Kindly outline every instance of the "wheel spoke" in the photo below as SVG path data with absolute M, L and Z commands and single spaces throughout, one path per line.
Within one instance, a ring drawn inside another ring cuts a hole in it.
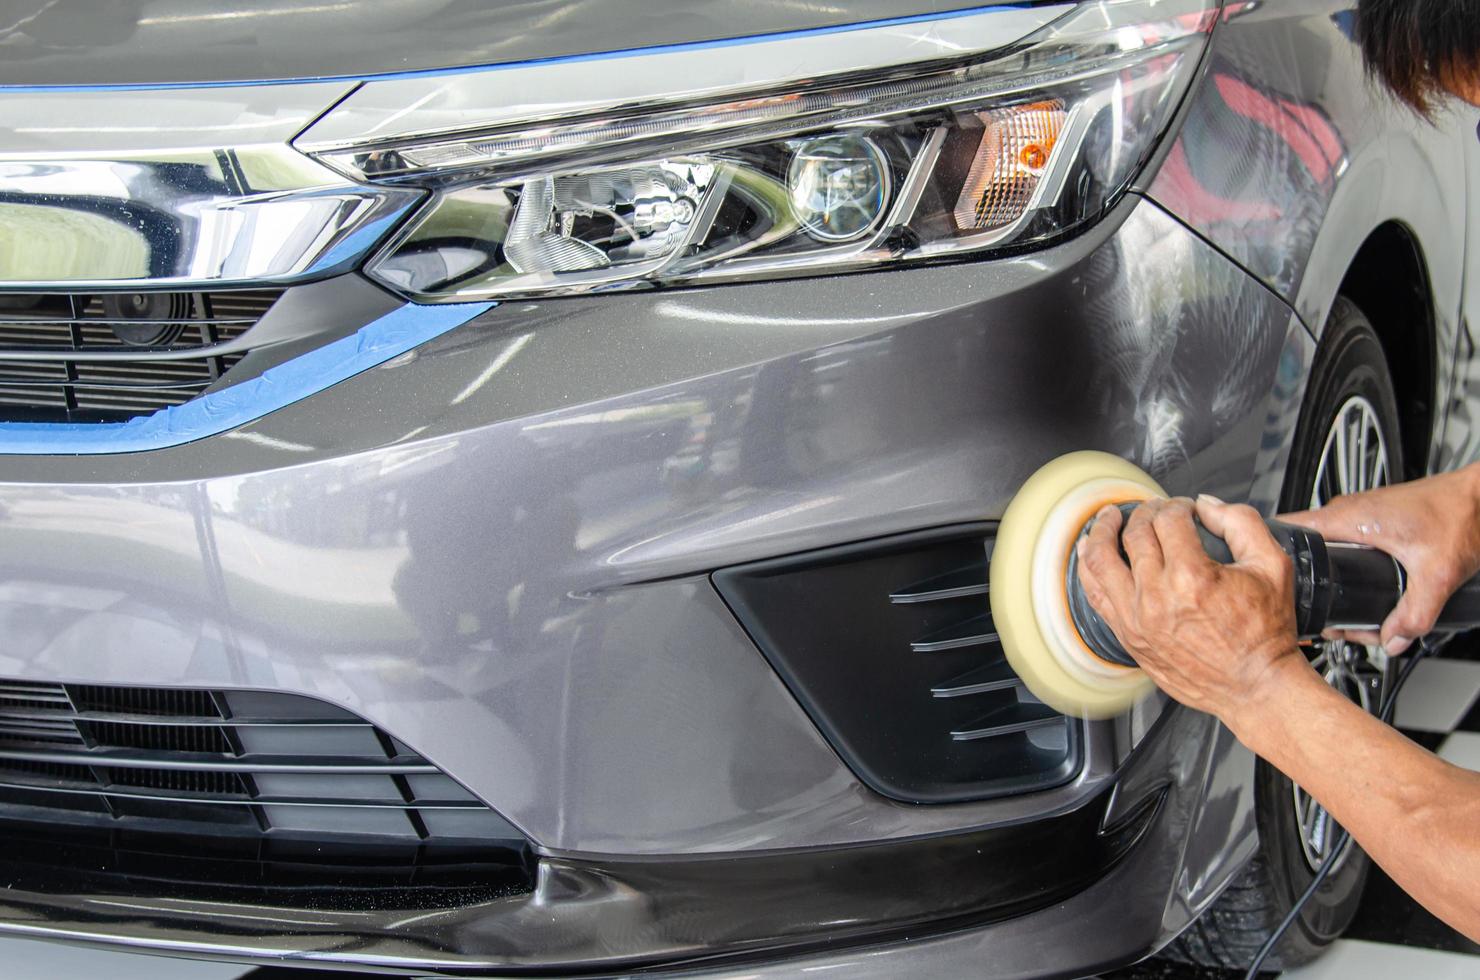
M 1319 460 L 1310 498 L 1310 509 L 1317 509 L 1324 505 L 1329 499 L 1328 485 L 1329 481 L 1328 464 L 1330 456 L 1330 442 L 1329 437 L 1326 445 Z
M 1335 438 L 1336 464 L 1338 488 L 1338 492 L 1343 494 L 1351 492 L 1349 449 L 1348 443 L 1349 439 L 1345 419 L 1345 411 L 1338 418 L 1336 425 Z
M 1370 489 L 1368 482 L 1368 448 L 1369 418 L 1364 406 L 1360 414 L 1359 421 L 1358 451 L 1355 461 L 1357 478 L 1356 483 L 1356 488 L 1358 492 Z
M 1316 806 L 1313 810 L 1310 823 L 1312 847 L 1320 858 L 1324 859 L 1330 849 L 1329 815 L 1323 808 Z

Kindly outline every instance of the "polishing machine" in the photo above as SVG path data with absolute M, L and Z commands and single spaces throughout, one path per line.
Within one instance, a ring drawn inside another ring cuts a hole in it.
M 990 601 L 995 627 L 1010 663 L 1036 698 L 1064 713 L 1094 718 L 1119 715 L 1150 690 L 1153 684 L 1085 596 L 1078 574 L 1076 544 L 1103 507 L 1115 504 L 1127 513 L 1141 502 L 1168 496 L 1148 474 L 1124 459 L 1098 451 L 1079 451 L 1062 456 L 1041 467 L 1021 488 L 1002 517 L 991 558 Z M 1326 540 L 1315 531 L 1276 520 L 1266 520 L 1270 532 L 1294 564 L 1292 600 L 1300 639 L 1316 638 L 1326 629 L 1376 630 L 1402 596 L 1408 576 L 1394 557 L 1371 546 Z M 1451 631 L 1480 626 L 1480 579 L 1480 575 L 1460 587 L 1441 613 L 1435 630 Z M 1234 561 L 1226 543 L 1199 524 L 1198 530 L 1208 556 L 1225 565 Z

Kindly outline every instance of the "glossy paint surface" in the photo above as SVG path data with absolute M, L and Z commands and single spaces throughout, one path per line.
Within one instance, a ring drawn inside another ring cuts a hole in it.
M 1038 465 L 1067 449 L 1100 448 L 1138 462 L 1172 492 L 1203 490 L 1273 508 L 1321 322 L 1362 239 L 1387 220 L 1411 229 L 1428 264 L 1450 429 L 1442 462 L 1474 453 L 1472 338 L 1463 330 L 1464 201 L 1477 160 L 1471 125 L 1431 130 L 1371 102 L 1336 2 L 1231 4 L 1173 142 L 1133 195 L 1099 226 L 1058 247 L 999 260 L 811 280 L 505 304 L 376 368 L 231 431 L 154 453 L 0 458 L 0 676 L 56 681 L 268 688 L 312 694 L 358 711 L 450 772 L 534 839 L 549 870 L 540 899 L 560 902 L 569 927 L 528 943 L 528 919 L 486 907 L 318 917 L 260 908 L 137 905 L 137 895 L 9 893 L 0 905 L 0 928 L 242 956 L 268 954 L 430 971 L 567 958 L 609 964 L 644 949 L 679 958 L 704 949 L 636 869 L 658 862 L 917 840 L 1052 818 L 1110 791 L 1110 824 L 1166 791 L 1145 836 L 1105 878 L 1051 907 L 1000 922 L 755 965 L 742 975 L 960 976 L 991 966 L 1002 977 L 1084 974 L 1146 954 L 1207 907 L 1255 848 L 1249 754 L 1208 719 L 1152 701 L 1134 716 L 1093 726 L 1084 773 L 1071 785 L 1019 798 L 936 807 L 898 805 L 866 789 L 824 741 L 715 593 L 708 575 L 719 567 L 922 528 L 993 519 Z M 737 26 L 734 5 L 715 2 L 461 4 L 253 4 L 240 10 L 189 0 L 146 0 L 126 24 L 63 0 L 1 40 L 0 82 L 129 83 L 324 75 L 540 58 L 852 22 L 900 12 L 871 0 L 835 7 L 756 0 Z M 339 296 L 365 306 L 366 282 L 349 276 L 289 291 L 297 319 L 338 323 Z M 827 931 L 826 909 L 800 898 L 788 909 L 801 929 Z
M 713 567 L 917 527 L 997 516 L 1025 474 L 1068 447 L 1098 446 L 1138 459 L 1174 489 L 1200 485 L 1237 497 L 1246 491 L 1292 319 L 1285 307 L 1152 205 L 1127 202 L 1118 229 L 1016 262 L 1021 278 L 993 266 L 958 266 L 836 281 L 855 313 L 839 319 L 794 284 L 784 305 L 774 285 L 633 298 L 629 315 L 608 321 L 605 351 L 588 350 L 592 371 L 618 386 L 609 351 L 659 343 L 664 311 L 740 334 L 752 327 L 791 350 L 564 406 L 578 366 L 560 348 L 590 307 L 575 301 L 503 306 L 407 356 L 239 430 L 229 445 L 264 444 L 300 465 L 172 482 L 109 479 L 109 470 L 150 466 L 150 459 L 78 461 L 89 483 L 59 483 L 66 460 L 5 464 L 8 479 L 47 471 L 50 483 L 0 485 L 0 541 L 10 573 L 0 587 L 0 622 L 12 640 L 0 657 L 6 675 L 125 681 L 144 671 L 154 682 L 306 690 L 359 711 L 445 767 L 543 846 L 572 853 L 659 853 L 809 846 L 938 832 L 1041 812 L 1080 797 L 1109 774 L 1104 764 L 1054 794 L 946 808 L 907 808 L 872 795 L 838 761 L 724 608 L 704 576 Z M 375 450 L 323 454 L 325 416 L 382 441 Z M 533 399 L 500 422 L 497 407 L 521 381 Z M 432 428 L 464 407 L 484 424 L 433 434 Z M 376 402 L 381 378 L 402 389 L 406 404 Z M 1223 383 L 1193 387 L 1186 379 L 1217 371 Z
M 1311 331 L 1318 335 L 1359 250 L 1378 229 L 1394 225 L 1411 237 L 1420 255 L 1434 322 L 1408 324 L 1416 345 L 1430 329 L 1437 353 L 1431 404 L 1452 403 L 1468 418 L 1467 398 L 1450 390 L 1461 323 L 1474 304 L 1461 295 L 1466 261 L 1474 262 L 1468 229 L 1474 175 L 1480 167 L 1474 135 L 1477 111 L 1456 101 L 1442 108 L 1431 124 L 1386 95 L 1366 77 L 1353 38 L 1354 12 L 1348 0 L 1314 0 L 1280 4 L 1230 2 L 1214 40 L 1204 81 L 1195 92 L 1173 145 L 1149 183 L 1147 193 L 1292 304 Z M 1475 457 L 1475 447 L 1444 451 L 1436 427 L 1431 468 L 1446 468 Z
M 842 5 L 802 0 L 750 0 L 741 18 L 726 0 L 537 0 L 486 2 L 478 0 L 379 0 L 373 3 L 305 0 L 152 0 L 101 7 L 90 0 L 22 0 L 7 11 L 8 27 L 0 52 L 0 84 L 53 85 L 172 83 L 340 77 L 586 55 L 590 53 L 823 28 L 985 6 L 960 0 L 917 0 L 904 8 L 887 0 L 854 0 Z M 1042 6 L 1041 0 L 1017 0 L 1005 6 Z

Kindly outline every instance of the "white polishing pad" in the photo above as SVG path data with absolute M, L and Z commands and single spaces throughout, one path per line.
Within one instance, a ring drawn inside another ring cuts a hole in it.
M 1071 619 L 1065 587 L 1069 559 L 1082 528 L 1102 506 L 1165 497 L 1165 493 L 1146 473 L 1123 459 L 1102 452 L 1080 451 L 1052 460 L 1028 479 L 1009 506 L 998 529 L 990 567 L 990 602 L 994 623 L 1011 666 L 1035 696 L 1061 713 L 1104 718 L 1123 712 L 1152 688 L 1143 671 L 1110 663 L 1095 655 L 1083 642 Z

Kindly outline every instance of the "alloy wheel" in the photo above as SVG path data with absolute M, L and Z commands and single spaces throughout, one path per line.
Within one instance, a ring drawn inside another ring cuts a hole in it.
M 1338 495 L 1365 491 L 1388 484 L 1391 470 L 1387 444 L 1376 409 L 1364 396 L 1354 395 L 1343 402 L 1330 426 L 1321 453 L 1309 501 L 1310 508 L 1319 508 Z M 1379 709 L 1386 678 L 1387 657 L 1381 649 L 1348 642 L 1320 640 L 1313 645 L 1311 663 L 1328 684 L 1368 712 L 1375 714 Z M 1298 785 L 1292 783 L 1294 814 L 1305 859 L 1313 873 L 1326 860 L 1338 836 L 1338 827 L 1325 809 Z M 1337 862 L 1344 860 L 1347 846 Z

